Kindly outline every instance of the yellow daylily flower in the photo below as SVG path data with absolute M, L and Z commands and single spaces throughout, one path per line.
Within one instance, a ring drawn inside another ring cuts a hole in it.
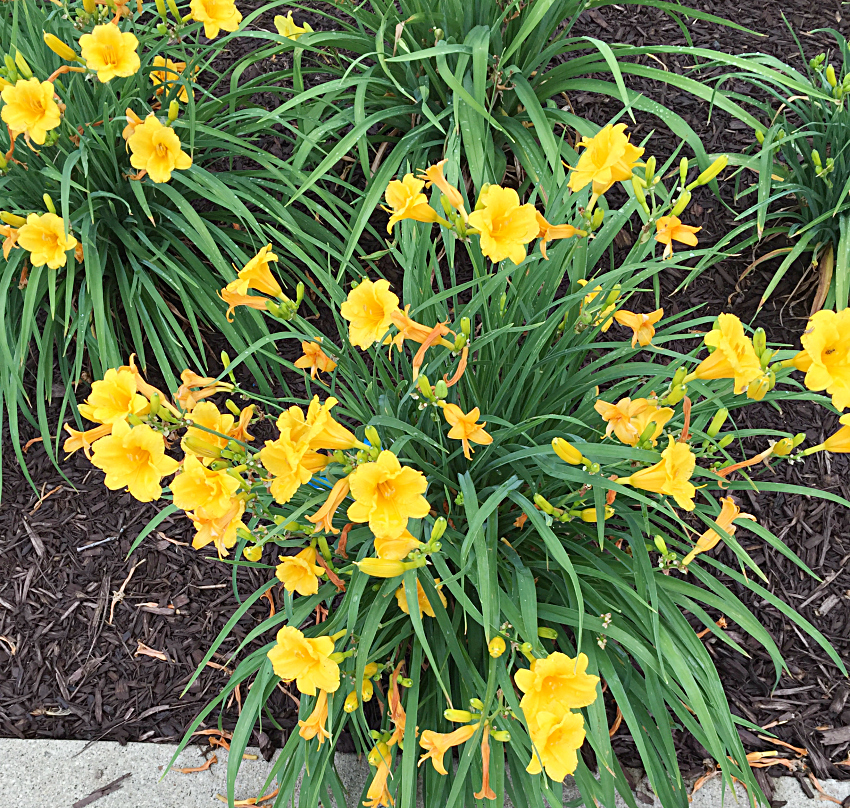
M 266 654 L 272 662 L 274 673 L 286 682 L 295 681 L 297 689 L 304 695 L 315 696 L 318 690 L 323 690 L 329 693 L 335 692 L 340 686 L 340 674 L 339 665 L 330 657 L 334 652 L 334 640 L 327 636 L 306 638 L 300 630 L 291 626 L 284 626 L 277 632 L 276 645 Z
M 696 465 L 694 456 L 689 446 L 685 443 L 676 443 L 670 435 L 668 447 L 662 453 L 662 459 L 659 463 L 636 472 L 626 478 L 618 478 L 618 483 L 673 497 L 677 504 L 686 511 L 694 510 L 693 498 L 697 490 L 690 480 Z
M 657 219 L 656 226 L 657 231 L 655 241 L 665 245 L 662 258 L 667 259 L 671 257 L 673 252 L 672 242 L 677 241 L 688 246 L 697 246 L 698 242 L 696 234 L 703 228 L 684 225 L 677 216 L 664 216 Z
M 633 169 L 644 152 L 644 148 L 633 146 L 629 141 L 629 137 L 625 133 L 626 125 L 621 123 L 614 125 L 607 125 L 591 138 L 583 136 L 577 148 L 584 149 L 575 168 L 571 171 L 568 186 L 575 193 L 591 183 L 593 195 L 602 195 L 616 183 L 631 179 Z
M 86 67 L 97 72 L 98 78 L 103 84 L 116 77 L 128 77 L 134 75 L 140 68 L 140 60 L 137 50 L 139 43 L 135 35 L 128 32 L 121 32 L 117 25 L 106 23 L 94 27 L 91 33 L 83 34 L 79 41 L 82 59 L 86 61 Z
M 153 182 L 164 183 L 170 181 L 172 172 L 176 170 L 185 170 L 191 167 L 192 159 L 181 147 L 180 139 L 170 127 L 163 125 L 152 112 L 141 124 L 134 125 L 133 133 L 127 141 L 131 154 L 130 162 L 133 167 L 147 172 Z
M 519 196 L 514 189 L 491 185 L 481 194 L 476 210 L 469 215 L 469 224 L 478 231 L 480 239 L 480 247 L 483 254 L 496 264 L 508 257 L 517 266 L 526 258 L 526 245 L 539 235 L 536 209 L 530 204 L 520 204 Z
M 421 192 L 425 185 L 424 181 L 415 178 L 412 173 L 407 173 L 401 181 L 393 180 L 388 184 L 385 194 L 385 198 L 391 209 L 391 215 L 387 225 L 387 232 L 392 233 L 393 226 L 399 221 L 407 219 L 421 222 L 432 223 L 439 220 L 438 214 L 430 205 L 426 196 Z
M 67 261 L 67 251 L 74 249 L 78 243 L 76 239 L 66 231 L 63 219 L 54 213 L 37 214 L 31 213 L 27 218 L 27 223 L 18 230 L 17 242 L 20 247 L 30 252 L 30 261 L 34 267 L 47 265 L 50 270 L 66 266 Z

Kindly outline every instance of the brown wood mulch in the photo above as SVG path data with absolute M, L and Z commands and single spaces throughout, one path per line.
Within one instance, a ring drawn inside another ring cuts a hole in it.
M 102 487 L 102 475 L 80 456 L 61 465 L 73 487 L 57 473 L 37 442 L 28 451 L 28 463 L 39 492 L 32 491 L 9 451 L 5 451 L 0 533 L 0 734 L 8 737 L 176 741 L 201 707 L 222 687 L 228 672 L 221 667 L 209 667 L 182 700 L 179 694 L 234 607 L 229 571 L 206 553 L 190 549 L 190 524 L 180 516 L 165 520 L 132 557 L 125 558 L 132 540 L 157 509 Z M 766 654 L 730 625 L 728 630 L 752 655 L 744 659 L 711 639 L 706 640 L 725 684 L 733 712 L 776 734 L 784 742 L 807 750 L 806 763 L 817 777 L 850 778 L 850 694 L 850 685 L 823 653 L 773 608 L 733 581 L 728 583 L 773 635 L 789 666 L 778 683 Z M 850 518 L 845 510 L 817 499 L 769 492 L 744 496 L 746 509 L 788 544 L 822 579 L 811 579 L 781 555 L 757 542 L 744 543 L 770 578 L 767 587 L 818 627 L 850 664 Z M 782 11 L 802 38 L 807 59 L 829 46 L 829 38 L 811 29 L 831 26 L 848 33 L 840 0 L 821 3 L 814 12 L 810 0 L 766 0 L 746 4 L 736 0 L 692 0 L 690 4 L 770 35 L 762 39 L 697 21 L 687 25 L 695 44 L 739 53 L 763 51 L 800 66 L 795 44 L 781 17 Z M 665 309 L 670 314 L 700 303 L 709 314 L 731 309 L 749 320 L 778 262 L 762 264 L 741 283 L 742 270 L 765 249 L 757 246 L 751 253 L 723 260 L 684 291 L 672 294 L 684 276 L 672 270 L 661 277 Z M 687 44 L 680 29 L 662 13 L 632 6 L 614 6 L 585 12 L 574 33 L 637 44 Z M 752 143 L 751 131 L 715 111 L 708 121 L 708 104 L 629 76 L 630 86 L 674 107 L 700 135 L 709 151 L 739 151 Z M 813 294 L 813 282 L 803 280 L 803 264 L 788 275 L 755 322 L 766 328 L 769 340 L 795 346 Z M 807 402 L 791 402 L 779 410 L 765 406 L 747 409 L 742 426 L 805 431 L 814 443 L 836 429 L 837 416 Z M 850 498 L 850 483 L 844 458 L 817 456 L 798 466 L 784 465 L 761 479 L 815 487 Z M 688 223 L 702 225 L 701 242 L 710 244 L 733 226 L 733 215 L 703 188 L 688 210 Z M 637 115 L 636 140 L 653 131 L 648 150 L 661 158 L 678 145 L 655 119 Z M 570 99 L 578 113 L 604 124 L 620 107 L 580 92 Z M 229 650 L 269 612 L 265 599 L 244 617 L 214 663 L 226 667 Z M 686 770 L 701 774 L 706 752 L 682 732 L 676 742 Z M 296 719 L 291 700 L 276 693 L 270 715 L 286 732 Z M 614 739 L 624 763 L 639 765 L 633 744 L 622 729 Z M 778 748 L 755 733 L 740 730 L 747 751 Z M 257 572 L 239 573 L 240 592 L 249 593 L 262 578 Z M 225 728 L 232 727 L 240 706 L 234 699 L 221 714 Z M 770 776 L 789 772 L 778 766 L 756 772 L 769 793 Z M 661 57 L 670 70 L 681 72 L 682 57 Z M 266 725 L 272 745 L 280 742 L 282 732 Z M 721 186 L 725 202 L 733 204 L 730 184 Z M 731 552 L 718 550 L 722 561 L 736 565 Z M 328 25 L 318 16 L 310 21 L 318 28 Z M 807 786 L 802 765 L 795 774 Z

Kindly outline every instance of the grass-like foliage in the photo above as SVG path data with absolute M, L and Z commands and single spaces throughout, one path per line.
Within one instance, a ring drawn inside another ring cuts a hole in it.
M 731 713 L 718 674 L 698 632 L 707 631 L 738 653 L 745 650 L 714 621 L 720 613 L 761 644 L 781 674 L 780 650 L 758 620 L 717 578 L 718 572 L 755 590 L 842 666 L 826 639 L 758 582 L 764 577 L 734 534 L 739 526 L 793 559 L 783 543 L 737 507 L 735 491 L 754 487 L 745 470 L 760 462 L 784 462 L 806 437 L 735 428 L 735 411 L 755 400 L 786 399 L 798 393 L 775 385 L 803 367 L 809 388 L 831 392 L 839 409 L 850 365 L 823 362 L 837 332 L 850 333 L 839 314 L 806 333 L 803 351 L 784 362 L 735 317 L 629 311 L 624 305 L 665 266 L 660 248 L 697 240 L 680 220 L 691 186 L 712 181 L 723 161 L 689 182 L 684 166 L 678 189 L 665 190 L 652 165 L 618 128 L 606 127 L 572 156 L 575 172 L 521 199 L 514 190 L 491 184 L 471 199 L 453 184 L 457 165 L 429 166 L 430 198 L 412 171 L 385 189 L 393 226 L 392 259 L 406 270 L 399 289 L 376 277 L 341 283 L 330 271 L 316 271 L 317 291 L 334 319 L 321 332 L 278 287 L 267 250 L 248 262 L 230 288 L 275 319 L 275 341 L 300 345 L 304 356 L 286 367 L 304 373 L 305 399 L 281 401 L 247 394 L 227 381 L 188 375 L 171 402 L 129 366 L 107 372 L 80 410 L 98 426 L 66 448 L 85 447 L 112 489 L 126 486 L 142 501 L 162 497 L 162 479 L 174 473 L 167 513 L 185 509 L 197 528 L 196 548 L 213 545 L 227 562 L 267 570 L 270 581 L 244 599 L 198 669 L 198 677 L 238 620 L 280 581 L 282 607 L 248 633 L 233 656 L 261 637 L 269 642 L 241 657 L 224 689 L 196 719 L 209 719 L 239 685 L 249 685 L 229 748 L 228 797 L 232 804 L 240 758 L 257 724 L 276 721 L 264 704 L 281 682 L 300 698 L 300 722 L 268 776 L 280 789 L 273 805 L 353 804 L 332 767 L 339 734 L 349 731 L 375 770 L 357 805 L 414 807 L 419 789 L 427 808 L 454 808 L 508 798 L 519 808 L 562 805 L 561 781 L 572 772 L 586 805 L 613 806 L 616 793 L 636 805 L 609 738 L 621 720 L 634 739 L 653 789 L 667 808 L 688 805 L 673 745 L 673 727 L 691 732 L 723 769 L 763 801 L 736 730 L 750 723 Z M 647 219 L 626 260 L 600 273 L 610 242 L 637 208 Z M 635 197 L 620 211 L 605 209 L 604 194 L 616 181 L 631 182 Z M 250 433 L 257 417 L 276 421 L 275 438 L 258 447 Z M 850 450 L 849 427 L 808 452 Z M 726 566 L 710 554 L 724 539 L 741 566 Z M 770 437 L 759 454 L 748 458 L 740 440 Z M 796 491 L 788 485 L 758 483 L 763 489 Z

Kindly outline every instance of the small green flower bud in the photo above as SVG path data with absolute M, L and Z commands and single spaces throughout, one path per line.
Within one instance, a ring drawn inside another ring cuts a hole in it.
M 671 382 L 671 388 L 682 384 L 687 374 L 687 369 L 684 367 L 679 367 L 676 371 Z
M 554 507 L 539 493 L 534 495 L 534 502 L 540 510 L 549 515 L 554 515 L 556 511 Z
M 594 212 L 592 216 L 591 223 L 591 229 L 596 230 L 602 225 L 604 217 L 604 209 L 598 207 Z
M 500 315 L 504 316 L 506 309 L 507 296 L 505 292 L 500 296 L 499 309 Z
M 718 410 L 707 428 L 706 433 L 710 438 L 715 438 L 720 431 L 728 416 L 728 409 L 724 408 Z
M 447 527 L 447 521 L 445 517 L 438 517 L 434 523 L 431 530 L 430 538 L 431 542 L 440 540 L 444 534 Z
M 680 402 L 684 398 L 687 393 L 687 387 L 681 384 L 672 387 L 669 393 L 662 403 L 666 406 L 672 406 Z
M 442 400 L 446 398 L 448 394 L 448 387 L 446 382 L 442 378 L 436 382 L 434 387 L 436 396 L 438 399 Z
M 683 187 L 686 181 L 689 166 L 689 162 L 686 157 L 682 157 L 679 166 L 680 180 Z
M 54 204 L 50 196 L 46 192 L 42 198 L 45 206 L 48 211 L 56 215 L 56 209 Z
M 471 321 L 469 317 L 461 317 L 461 332 L 465 337 L 469 338 L 471 333 Z
M 435 398 L 433 390 L 426 376 L 424 374 L 419 376 L 417 381 L 417 385 L 420 391 L 429 401 L 433 401 Z
M 685 189 L 679 196 L 671 211 L 671 216 L 678 216 L 685 210 L 691 199 L 691 191 Z
M 813 163 L 817 169 L 822 169 L 822 163 L 820 155 L 818 149 L 813 149 L 811 153 Z
M 718 447 L 722 449 L 727 447 L 734 439 L 734 434 L 728 434 L 721 439 L 718 443 Z
M 371 446 L 380 449 L 382 445 L 381 440 L 376 428 L 371 425 L 365 427 L 364 431 L 365 437 Z
M 792 440 L 794 448 L 796 448 L 803 443 L 806 439 L 806 433 L 801 432 L 795 435 Z
M 648 186 L 653 180 L 656 167 L 656 160 L 655 156 L 651 156 L 646 160 L 645 169 L 645 181 Z
M 472 698 L 469 703 L 472 708 L 479 712 L 484 710 L 484 704 L 482 700 L 478 698 Z
M 668 551 L 666 543 L 661 535 L 654 535 L 653 539 L 655 546 L 659 552 L 666 555 Z
M 178 118 L 180 109 L 179 102 L 174 98 L 169 105 L 167 119 L 169 126 Z
M 459 723 L 468 723 L 475 717 L 471 711 L 455 709 L 446 709 L 444 712 L 444 716 L 446 720 Z
M 827 81 L 832 88 L 836 87 L 837 83 L 835 69 L 831 63 L 826 69 L 825 74 Z
M 697 179 L 690 187 L 706 185 L 710 182 L 724 170 L 728 164 L 728 156 L 724 154 L 713 161 L 711 165 L 700 174 Z
M 545 639 L 554 640 L 558 638 L 558 633 L 555 629 L 548 627 L 538 627 L 537 633 L 539 637 Z
M 490 734 L 490 738 L 495 741 L 505 743 L 509 742 L 511 738 L 510 732 L 506 730 L 492 730 Z
M 754 133 L 756 141 L 760 144 L 764 144 L 765 137 L 764 133 L 759 130 L 755 130 L 755 133 Z
M 648 215 L 650 212 L 643 186 L 636 175 L 633 175 L 631 181 L 635 196 L 642 208 Z

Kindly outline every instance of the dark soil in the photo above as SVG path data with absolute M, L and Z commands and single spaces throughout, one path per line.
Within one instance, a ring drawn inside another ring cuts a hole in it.
M 21 737 L 174 741 L 226 680 L 225 670 L 208 667 L 182 700 L 180 695 L 196 666 L 234 609 L 230 577 L 218 561 L 191 549 L 191 524 L 181 516 L 165 520 L 130 559 L 124 558 L 134 537 L 157 510 L 103 487 L 101 475 L 82 456 L 61 465 L 73 487 L 58 474 L 37 442 L 26 456 L 39 493 L 34 492 L 7 450 L 4 454 L 0 578 L 0 734 Z M 707 639 L 735 712 L 809 753 L 797 766 L 800 777 L 808 765 L 817 777 L 850 778 L 850 765 L 838 765 L 850 752 L 850 684 L 822 652 L 773 608 L 733 581 L 727 583 L 772 633 L 789 666 L 777 684 L 769 658 L 732 624 L 728 632 L 751 652 L 748 660 Z M 821 580 L 814 579 L 758 540 L 743 544 L 769 576 L 767 588 L 819 628 L 850 664 L 850 521 L 844 509 L 815 498 L 768 492 L 744 497 L 744 505 L 808 564 Z M 760 313 L 756 306 L 778 263 L 764 262 L 741 280 L 747 265 L 775 245 L 760 245 L 745 254 L 723 260 L 681 292 L 684 271 L 674 269 L 661 275 L 663 304 L 668 315 L 699 304 L 707 314 L 731 310 L 765 328 L 772 342 L 794 346 L 805 324 L 816 282 L 806 279 L 804 262 L 792 269 Z M 797 46 L 782 17 L 783 12 L 803 42 L 806 60 L 832 45 L 828 36 L 811 29 L 830 26 L 848 34 L 840 0 L 813 5 L 809 0 L 767 0 L 746 4 L 736 0 L 689 0 L 691 5 L 769 35 L 757 37 L 700 21 L 686 24 L 694 44 L 739 53 L 762 51 L 801 67 Z M 662 12 L 626 5 L 586 11 L 572 33 L 637 44 L 688 45 L 679 26 Z M 696 99 L 630 75 L 628 85 L 676 109 L 700 135 L 708 151 L 741 151 L 752 145 L 753 133 Z M 836 428 L 837 417 L 808 402 L 789 402 L 780 411 L 766 406 L 746 409 L 742 426 L 806 431 L 810 442 L 818 442 Z M 843 457 L 818 455 L 799 465 L 783 464 L 760 479 L 817 488 L 850 498 L 850 479 Z M 703 188 L 687 211 L 687 223 L 701 226 L 700 243 L 711 244 L 734 227 L 734 213 Z M 652 132 L 647 149 L 661 160 L 679 146 L 672 135 L 647 115 L 630 128 L 638 142 Z M 619 112 L 620 104 L 579 92 L 569 100 L 579 114 L 603 124 Z M 228 652 L 269 610 L 265 599 L 244 617 L 214 662 L 226 666 Z M 701 774 L 707 753 L 683 734 L 678 743 L 685 769 Z M 277 692 L 271 711 L 284 730 L 295 722 L 294 702 Z M 633 743 L 622 729 L 614 740 L 624 763 L 638 765 Z M 238 577 L 242 594 L 252 591 L 265 574 L 243 570 Z M 740 731 L 747 751 L 778 748 L 745 730 Z M 671 71 L 682 72 L 688 56 L 659 56 Z M 235 702 L 222 712 L 223 726 L 232 727 L 240 706 Z M 165 654 L 167 661 L 137 654 L 138 642 Z M 769 793 L 770 775 L 789 772 L 778 767 L 756 771 Z M 732 182 L 720 183 L 724 203 L 735 208 Z M 329 27 L 327 18 L 307 16 L 314 28 Z M 718 558 L 737 567 L 731 552 L 719 550 Z M 235 61 L 242 55 L 237 44 L 226 58 Z M 134 569 L 120 599 L 113 597 Z M 271 28 L 271 14 L 257 23 Z

